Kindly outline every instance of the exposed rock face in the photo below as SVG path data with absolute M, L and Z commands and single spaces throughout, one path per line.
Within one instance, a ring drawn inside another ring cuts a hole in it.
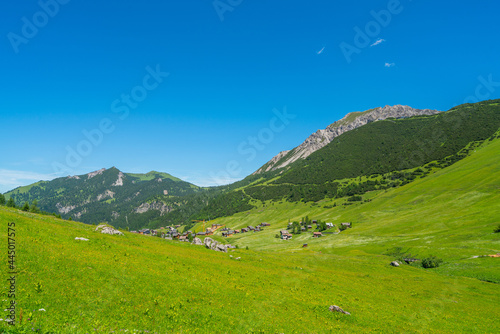
M 155 201 L 151 203 L 144 203 L 142 204 L 134 210 L 137 213 L 143 213 L 147 212 L 151 210 L 155 210 L 160 211 L 160 215 L 164 215 L 164 214 L 169 212 L 173 209 L 165 204 L 166 203 L 160 202 Z
M 76 237 L 75 240 L 88 241 L 90 240 L 82 237 Z
M 83 214 L 87 213 L 87 209 L 86 208 L 80 212 L 78 212 L 72 215 L 75 217 L 73 218 L 80 219 Z
M 56 205 L 56 209 L 57 207 L 59 213 L 63 214 L 67 214 L 68 213 L 77 207 L 75 206 L 64 206 L 64 207 L 59 203 L 57 203 Z
M 74 176 L 68 176 L 68 179 L 75 179 L 79 180 L 80 178 L 80 177 L 76 175 Z
M 95 230 L 95 231 L 99 231 L 100 230 L 102 234 L 117 235 L 123 235 L 123 233 L 119 231 L 114 229 L 114 228 L 104 225 L 98 225 Z
M 350 313 L 346 311 L 345 311 L 341 308 L 340 307 L 335 305 L 331 305 L 329 308 L 330 311 L 333 312 L 338 312 L 348 315 L 350 315 Z
M 275 167 L 278 162 L 288 154 L 292 150 L 286 150 L 288 151 L 283 151 L 274 157 L 260 169 L 256 172 L 253 174 L 259 174 L 257 173 L 265 172 L 276 169 Z
M 227 253 L 227 247 L 224 245 L 219 243 L 211 238 L 208 237 L 204 239 L 204 244 L 206 248 L 216 251 L 223 252 Z
M 123 180 L 124 174 L 120 171 L 118 175 L 118 179 L 111 185 L 113 186 L 123 186 Z
M 197 238 L 197 237 L 193 239 L 192 244 L 195 245 L 203 245 L 203 243 L 200 238 Z
M 115 193 L 109 190 L 106 190 L 104 193 L 97 196 L 97 201 L 99 201 L 108 197 L 113 198 L 114 198 Z
M 319 130 L 308 138 L 299 146 L 290 151 L 285 151 L 281 152 L 253 174 L 259 174 L 268 171 L 274 170 L 285 167 L 294 162 L 300 159 L 304 159 L 314 152 L 329 144 L 332 140 L 342 134 L 372 122 L 383 120 L 390 118 L 405 118 L 423 115 L 433 115 L 439 113 L 440 111 L 425 109 L 414 109 L 408 106 L 397 105 L 395 106 L 387 106 L 370 110 L 363 112 L 356 112 L 350 113 L 340 120 L 332 124 L 323 130 Z
M 150 204 L 148 203 L 144 203 L 142 204 L 138 207 L 135 210 L 136 213 L 141 213 L 139 214 L 143 213 L 148 212 L 150 208 Z
M 112 214 L 113 219 L 116 219 L 120 217 L 120 214 L 117 212 L 113 211 Z
M 206 237 L 208 238 L 205 238 L 203 242 L 206 247 L 209 248 L 210 248 L 212 243 L 215 242 L 212 238 Z
M 102 173 L 107 170 L 104 168 L 101 169 L 87 174 L 88 178 L 86 179 L 90 179 L 98 175 L 104 174 Z
M 218 251 L 227 253 L 227 249 L 225 245 L 221 244 L 219 244 L 217 245 L 215 250 Z

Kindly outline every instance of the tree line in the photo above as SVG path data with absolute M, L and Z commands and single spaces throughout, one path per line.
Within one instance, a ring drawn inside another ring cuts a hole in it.
M 10 196 L 8 200 L 6 200 L 5 196 L 2 194 L 0 194 L 0 206 L 5 206 L 11 208 L 22 210 L 22 211 L 34 213 L 46 215 L 52 215 L 56 217 L 57 218 L 61 218 L 61 215 L 55 213 L 51 213 L 41 210 L 38 206 L 38 202 L 37 200 L 33 200 L 30 205 L 29 201 L 25 201 L 23 205 L 19 206 L 16 205 L 16 200 L 15 202 L 14 196 Z

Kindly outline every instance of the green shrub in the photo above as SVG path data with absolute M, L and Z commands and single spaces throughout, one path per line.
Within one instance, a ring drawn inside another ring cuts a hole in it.
M 351 202 L 362 201 L 362 196 L 356 195 L 349 197 L 348 200 L 349 201 Z
M 429 256 L 429 257 L 422 259 L 422 267 L 427 269 L 430 268 L 434 268 L 439 267 L 439 266 L 443 261 L 434 256 Z
M 500 225 L 499 225 L 494 229 L 494 233 L 500 233 Z

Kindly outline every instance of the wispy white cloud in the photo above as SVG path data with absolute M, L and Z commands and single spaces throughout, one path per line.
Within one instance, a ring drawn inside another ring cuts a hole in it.
M 325 48 L 324 46 L 322 49 L 317 52 L 318 55 L 322 54 L 324 52 Z
M 371 43 L 370 47 L 376 46 L 386 41 L 384 40 L 386 39 L 380 39 L 376 40 L 372 45 Z
M 390 63 L 386 62 L 384 66 L 388 68 L 396 66 L 395 65 L 395 63 Z
M 52 180 L 58 176 L 54 174 L 43 174 L 39 173 L 22 171 L 12 170 L 0 169 L 0 192 L 5 192 L 13 189 L 20 186 L 24 186 L 42 180 Z

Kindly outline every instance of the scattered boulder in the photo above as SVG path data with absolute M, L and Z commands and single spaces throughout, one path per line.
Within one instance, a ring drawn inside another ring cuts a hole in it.
M 241 258 L 242 257 L 237 257 L 236 260 L 240 260 Z
M 227 249 L 225 245 L 221 244 L 219 244 L 217 245 L 215 250 L 218 251 L 227 253 Z
M 348 315 L 352 315 L 349 312 L 345 311 L 341 308 L 340 307 L 335 305 L 331 305 L 329 308 L 330 311 L 333 312 L 337 312 L 342 313 Z
M 223 244 L 221 244 L 209 237 L 208 237 L 204 239 L 203 243 L 207 249 L 210 249 L 216 251 L 223 252 L 227 253 L 227 246 Z M 202 244 L 200 239 L 200 246 Z M 198 239 L 199 241 L 198 237 L 194 239 Z
M 205 238 L 203 242 L 205 246 L 205 247 L 210 249 L 212 244 L 213 243 L 215 242 L 212 238 L 208 237 L 206 238 Z
M 75 240 L 88 241 L 90 240 L 85 238 L 80 237 L 76 237 Z
M 197 237 L 193 239 L 192 244 L 195 245 L 203 245 L 203 243 L 200 238 L 197 238 Z
M 396 261 L 392 261 L 390 264 L 390 265 L 395 267 L 399 267 L 401 265 Z
M 117 235 L 123 235 L 123 233 L 109 226 L 102 224 L 96 227 L 95 231 L 99 231 L 100 230 L 102 234 Z

